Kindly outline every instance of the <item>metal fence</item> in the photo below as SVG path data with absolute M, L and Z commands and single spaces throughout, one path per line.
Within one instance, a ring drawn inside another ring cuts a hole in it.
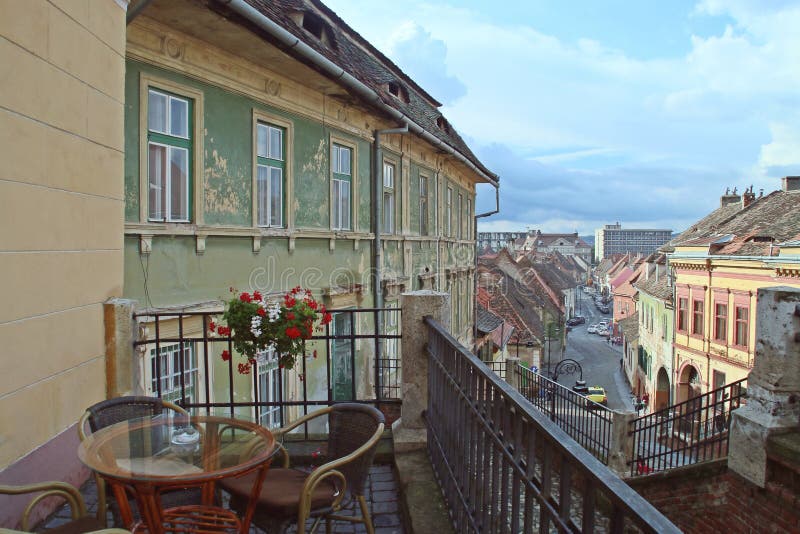
M 140 331 L 133 347 L 143 353 L 142 364 L 139 370 L 146 393 L 175 402 L 187 409 L 251 418 L 268 427 L 277 427 L 316 408 L 342 401 L 368 402 L 377 406 L 391 422 L 399 415 L 401 373 L 399 309 L 332 309 L 333 321 L 307 341 L 303 355 L 297 358 L 295 369 L 282 369 L 275 353 L 264 352 L 257 357 L 248 374 L 238 372 L 238 366 L 245 358 L 234 353 L 231 337 L 211 332 L 210 323 L 218 319 L 220 312 L 146 312 L 133 315 Z M 233 357 L 223 361 L 222 350 L 227 350 Z M 375 324 L 383 324 L 383 332 L 377 333 Z
M 563 385 L 556 382 L 521 365 L 517 365 L 512 371 L 516 376 L 514 382 L 524 397 L 569 435 L 602 462 L 607 465 L 611 446 L 613 419 L 612 412 L 604 406 L 593 401 Z
M 672 468 L 725 457 L 728 453 L 728 438 L 732 411 L 744 404 L 746 397 L 746 378 L 636 419 L 630 423 L 630 433 L 633 438 L 633 457 L 630 463 L 630 475 L 643 475 Z
M 507 379 L 506 378 L 506 370 L 508 366 L 507 362 L 505 360 L 489 361 L 484 360 L 483 363 L 503 380 Z
M 477 358 L 465 349 L 436 322 L 428 318 L 429 379 L 427 420 L 429 427 L 428 451 L 457 532 L 572 532 L 680 532 L 672 523 L 542 413 L 533 407 L 519 392 L 500 379 Z

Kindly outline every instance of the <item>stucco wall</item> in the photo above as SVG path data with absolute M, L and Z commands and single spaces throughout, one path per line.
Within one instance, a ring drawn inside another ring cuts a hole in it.
M 112 0 L 54 1 L 2 2 L 0 21 L 0 64 L 0 161 L 0 267 L 0 292 L 3 296 L 0 320 L 0 470 L 24 458 L 30 468 L 4 470 L 0 477 L 5 482 L 24 482 L 19 476 L 30 480 L 67 479 L 78 464 L 73 442 L 63 453 L 63 461 L 43 472 L 44 463 L 35 457 L 45 443 L 72 426 L 87 406 L 105 397 L 104 332 L 102 302 L 122 292 L 123 194 L 123 88 L 125 41 L 125 4 Z M 10 526 L 17 501 L 0 500 L 0 526 Z M 11 471 L 17 479 L 9 481 Z

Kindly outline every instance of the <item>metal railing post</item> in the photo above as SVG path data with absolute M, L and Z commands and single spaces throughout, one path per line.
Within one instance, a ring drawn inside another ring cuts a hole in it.
M 506 358 L 505 377 L 506 382 L 514 388 L 515 390 L 520 391 L 520 371 L 519 369 L 520 359 L 515 357 Z

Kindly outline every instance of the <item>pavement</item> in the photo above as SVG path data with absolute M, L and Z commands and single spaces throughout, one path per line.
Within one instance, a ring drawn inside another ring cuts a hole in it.
M 365 489 L 365 496 L 371 512 L 376 534 L 404 534 L 409 531 L 405 528 L 400 506 L 398 482 L 393 466 L 385 464 L 378 464 L 371 467 Z M 71 520 L 71 513 L 68 505 L 64 505 L 55 512 L 37 527 L 34 531 L 39 532 L 59 526 Z M 86 503 L 89 513 L 95 514 L 97 509 L 97 491 L 94 477 L 90 478 L 80 489 Z M 366 528 L 360 524 L 353 524 L 342 521 L 333 522 L 333 534 L 352 534 L 367 533 Z M 264 532 L 252 525 L 250 529 L 250 534 L 264 534 Z M 297 533 L 296 526 L 292 525 L 286 530 L 287 534 Z M 113 526 L 113 518 L 110 511 L 107 516 L 109 526 Z M 339 513 L 343 515 L 352 515 L 352 508 Z M 320 529 L 325 528 L 321 524 Z

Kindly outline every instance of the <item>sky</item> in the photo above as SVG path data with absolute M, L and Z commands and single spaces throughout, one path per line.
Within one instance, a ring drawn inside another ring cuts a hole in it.
M 741 190 L 752 185 L 756 194 L 780 189 L 780 176 L 800 175 L 800 0 L 594 0 L 450 1 L 323 0 L 325 4 L 443 104 L 441 110 L 482 162 L 500 177 L 500 213 L 479 221 L 479 231 L 539 230 L 592 234 L 597 227 L 618 221 L 627 228 L 663 228 L 681 231 L 717 207 L 726 188 Z M 478 186 L 477 213 L 494 210 L 494 190 L 488 185 Z

